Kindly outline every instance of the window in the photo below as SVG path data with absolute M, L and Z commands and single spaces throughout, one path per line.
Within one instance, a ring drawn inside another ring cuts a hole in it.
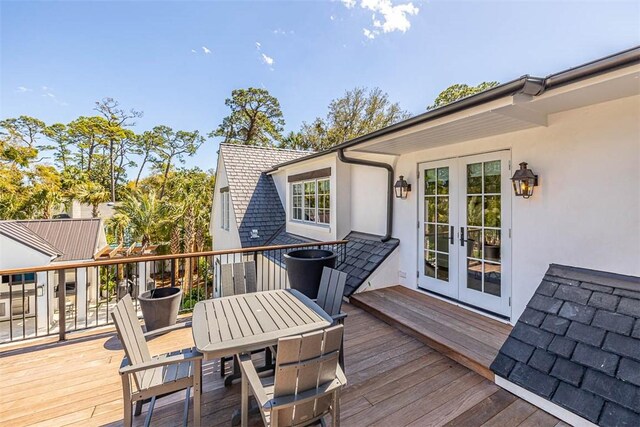
M 228 187 L 221 189 L 221 228 L 225 230 L 229 230 L 230 203 L 229 192 Z
M 330 224 L 330 180 L 327 178 L 293 183 L 291 192 L 292 208 L 292 219 L 300 221 L 322 224 Z

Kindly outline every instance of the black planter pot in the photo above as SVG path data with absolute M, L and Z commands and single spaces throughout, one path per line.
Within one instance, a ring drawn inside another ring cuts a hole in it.
M 182 292 L 180 288 L 174 287 L 167 287 L 165 288 L 160 288 L 145 292 L 138 297 L 138 299 L 143 315 L 147 331 L 150 331 L 169 326 L 174 325 L 176 322 L 182 296 Z
M 317 298 L 318 290 L 324 266 L 334 268 L 336 262 L 337 254 L 331 250 L 311 249 L 304 249 L 302 250 L 295 250 L 283 255 L 285 260 L 290 287 L 301 292 L 311 299 Z

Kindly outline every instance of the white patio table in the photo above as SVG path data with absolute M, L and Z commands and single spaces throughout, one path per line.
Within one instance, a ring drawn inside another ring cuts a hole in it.
M 199 302 L 195 305 L 192 318 L 192 332 L 196 347 L 204 356 L 205 360 L 213 360 L 224 356 L 235 355 L 276 345 L 279 338 L 310 332 L 330 326 L 333 320 L 313 301 L 295 289 L 281 289 L 223 297 Z M 239 421 L 238 414 L 234 414 L 234 425 Z
M 206 360 L 262 349 L 277 344 L 278 338 L 315 331 L 330 326 L 333 320 L 315 303 L 297 290 L 289 289 L 282 289 L 237 295 L 198 302 L 194 308 L 192 320 L 192 331 L 196 347 L 204 356 Z

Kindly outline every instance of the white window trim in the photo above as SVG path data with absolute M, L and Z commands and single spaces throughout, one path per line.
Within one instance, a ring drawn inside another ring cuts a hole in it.
M 291 197 L 290 210 L 290 218 L 292 222 L 308 224 L 324 227 L 329 227 L 331 219 L 327 222 L 320 222 L 319 220 L 318 187 L 318 182 L 325 181 L 329 182 L 329 197 L 331 201 L 331 182 L 330 177 L 323 177 L 314 179 L 292 182 L 290 184 L 290 193 Z M 306 207 L 305 204 L 305 199 L 304 188 L 306 183 L 314 183 L 315 189 L 315 221 L 305 220 L 304 215 Z M 293 189 L 295 185 L 302 185 L 302 193 L 296 197 L 301 197 L 303 203 L 298 207 L 294 207 L 293 199 L 295 198 Z M 301 209 L 302 215 L 302 219 L 296 219 L 294 216 L 294 209 Z M 331 218 L 331 203 L 330 201 L 329 214 L 329 218 Z
M 221 196 L 221 219 L 220 228 L 226 231 L 230 230 L 229 229 L 230 215 L 230 194 L 227 188 L 220 192 Z

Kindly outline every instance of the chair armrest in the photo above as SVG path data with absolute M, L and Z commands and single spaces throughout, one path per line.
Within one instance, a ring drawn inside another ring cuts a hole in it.
M 253 392 L 255 398 L 259 405 L 263 407 L 271 401 L 266 394 L 260 378 L 249 354 L 243 354 L 239 356 L 241 372 L 248 382 Z
M 296 395 L 289 395 L 271 399 L 270 404 L 271 409 L 280 409 L 300 404 L 311 401 L 333 392 L 338 389 L 342 388 L 344 385 L 341 381 L 338 374 L 334 380 L 319 386 L 317 389 L 314 389 L 303 392 Z
M 338 313 L 338 314 L 331 316 L 335 324 L 336 323 L 343 323 L 345 318 L 349 315 L 348 314 L 344 312 L 343 312 Z
M 157 329 L 144 333 L 144 337 L 146 338 L 155 336 L 171 332 L 177 330 L 192 326 L 191 320 L 186 322 L 181 322 L 174 325 L 169 326 Z
M 120 375 L 130 374 L 149 369 L 196 360 L 203 358 L 203 354 L 195 349 L 190 349 L 178 354 L 173 354 L 158 356 L 147 362 L 131 365 L 122 366 L 127 359 L 125 358 L 119 370 Z

